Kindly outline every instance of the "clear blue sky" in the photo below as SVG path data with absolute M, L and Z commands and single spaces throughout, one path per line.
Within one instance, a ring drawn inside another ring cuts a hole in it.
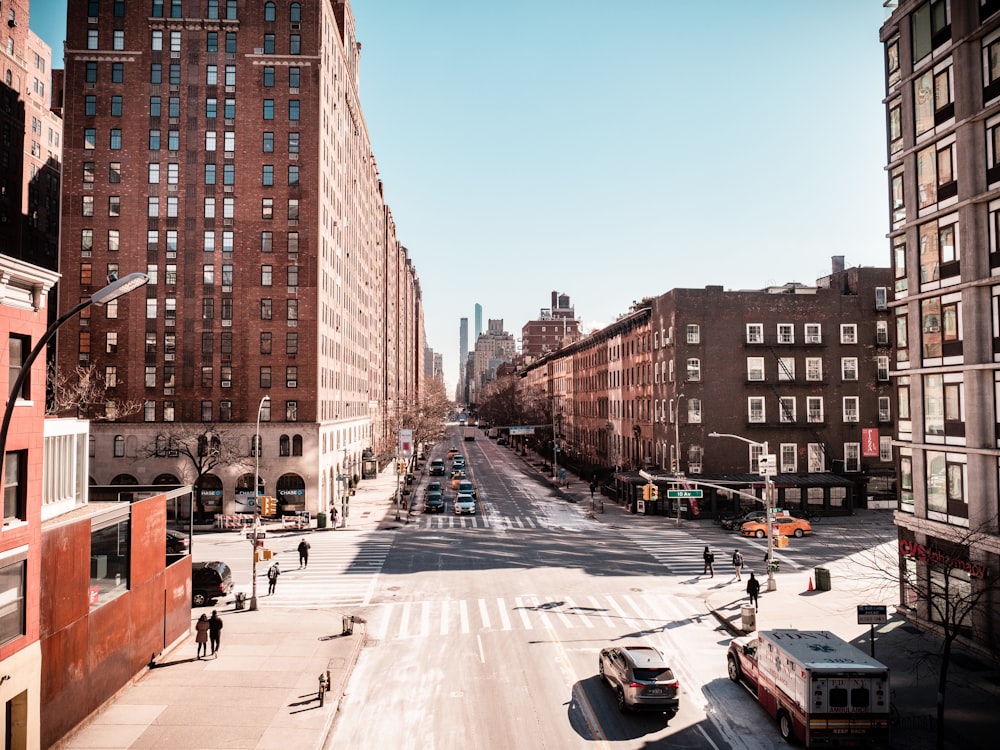
M 883 59 L 877 32 L 886 14 L 881 0 L 616 0 L 506 0 L 500 4 L 483 0 L 352 0 L 361 50 L 361 103 L 400 241 L 408 248 L 422 283 L 428 344 L 443 355 L 449 394 L 457 381 L 459 318 L 468 316 L 472 333 L 475 302 L 483 304 L 483 320 L 503 318 L 506 329 L 519 338 L 521 326 L 549 305 L 551 290 L 568 294 L 585 330 L 609 324 L 636 300 L 675 288 L 714 285 L 746 289 L 793 281 L 810 284 L 829 271 L 831 255 L 844 255 L 848 265 L 888 266 Z M 31 28 L 53 47 L 55 67 L 61 67 L 66 0 L 32 0 Z

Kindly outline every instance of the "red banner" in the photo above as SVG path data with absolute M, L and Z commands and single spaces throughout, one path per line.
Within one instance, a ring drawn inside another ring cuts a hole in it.
M 862 455 L 865 457 L 877 457 L 880 455 L 879 440 L 879 430 L 876 428 L 862 428 Z

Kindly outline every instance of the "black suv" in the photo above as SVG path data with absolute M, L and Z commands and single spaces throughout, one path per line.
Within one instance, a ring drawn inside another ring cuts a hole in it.
M 198 607 L 213 603 L 218 597 L 228 595 L 232 590 L 233 586 L 231 569 L 226 563 L 218 561 L 198 562 L 192 564 L 192 605 Z

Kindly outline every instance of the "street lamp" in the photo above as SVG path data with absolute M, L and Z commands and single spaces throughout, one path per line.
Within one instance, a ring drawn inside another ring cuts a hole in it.
M 769 466 L 768 441 L 759 442 L 734 434 L 713 432 L 708 435 L 713 438 L 722 437 L 733 438 L 762 449 L 758 470 L 765 477 L 765 499 L 767 550 L 767 591 L 776 591 L 776 586 L 772 559 L 773 553 L 772 510 L 774 501 L 773 467 Z
M 254 444 L 255 467 L 254 484 L 254 519 L 252 539 L 253 556 L 252 561 L 252 591 L 249 609 L 254 612 L 258 609 L 257 592 L 258 535 L 260 527 L 260 502 L 259 479 L 260 430 L 261 414 L 265 403 L 270 403 L 270 397 L 266 393 L 261 399 L 258 406 Z
M 5 467 L 6 446 L 7 438 L 14 407 L 17 401 L 17 397 L 30 374 L 32 364 L 53 337 L 59 328 L 74 316 L 91 305 L 103 306 L 114 300 L 131 292 L 147 283 L 149 279 L 148 274 L 136 272 L 116 280 L 96 292 L 88 298 L 80 302 L 52 323 L 21 365 L 18 375 L 11 387 L 0 431 L 0 478 Z

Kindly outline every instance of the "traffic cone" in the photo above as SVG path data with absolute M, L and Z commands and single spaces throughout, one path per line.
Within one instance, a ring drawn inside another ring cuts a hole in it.
M 812 582 L 812 578 L 810 575 L 808 587 L 808 591 L 814 591 L 813 580 Z

